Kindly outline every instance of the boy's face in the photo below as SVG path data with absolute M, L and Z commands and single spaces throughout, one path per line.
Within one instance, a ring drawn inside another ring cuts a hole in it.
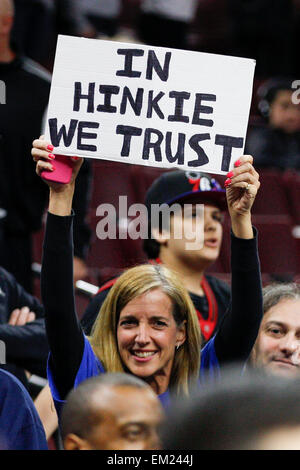
M 300 131 L 300 104 L 293 104 L 292 99 L 293 90 L 279 90 L 276 96 L 270 107 L 270 111 L 269 122 L 271 127 L 283 130 L 285 133 L 290 134 L 295 132 Z
M 175 215 L 171 220 L 170 229 L 170 238 L 168 241 L 168 251 L 172 253 L 172 256 L 194 267 L 199 265 L 198 263 L 209 265 L 218 258 L 221 246 L 223 229 L 222 228 L 223 215 L 219 208 L 210 204 L 204 204 L 204 220 L 201 224 L 202 236 L 197 242 L 188 236 L 195 233 L 195 228 L 196 218 L 194 208 L 189 214 L 188 210 L 185 217 Z M 176 239 L 175 235 L 177 226 L 181 227 L 182 223 L 184 228 L 182 238 Z M 188 246 L 193 241 L 193 248 L 188 250 Z

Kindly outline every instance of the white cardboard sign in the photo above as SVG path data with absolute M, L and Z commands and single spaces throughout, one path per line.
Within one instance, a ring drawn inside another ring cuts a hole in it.
M 198 170 L 222 175 L 230 170 L 235 160 L 243 154 L 251 101 L 255 61 L 250 59 L 116 42 L 64 36 L 59 36 L 58 41 L 50 95 L 45 137 L 53 143 L 57 154 L 74 155 L 165 168 L 178 168 L 191 171 Z

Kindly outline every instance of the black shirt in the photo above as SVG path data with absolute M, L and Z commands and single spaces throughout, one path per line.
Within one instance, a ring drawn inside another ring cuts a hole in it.
M 19 369 L 25 369 L 29 372 L 46 377 L 46 364 L 49 351 L 45 329 L 43 307 L 37 299 L 29 294 L 18 284 L 13 276 L 2 268 L 0 268 L 0 340 L 5 343 L 7 365 L 4 367 L 12 372 L 20 378 L 22 377 Z M 37 315 L 35 320 L 23 326 L 8 325 L 8 323 L 12 310 L 26 306 Z

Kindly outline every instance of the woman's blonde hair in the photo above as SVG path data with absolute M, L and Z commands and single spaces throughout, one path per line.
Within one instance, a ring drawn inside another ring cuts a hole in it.
M 119 277 L 107 296 L 101 308 L 92 330 L 89 340 L 96 355 L 101 361 L 107 372 L 124 372 L 125 370 L 119 354 L 117 342 L 117 327 L 121 311 L 131 300 L 153 289 L 161 289 L 171 300 L 173 304 L 173 316 L 178 328 L 185 322 L 186 332 L 186 338 L 184 343 L 174 354 L 174 359 L 169 386 L 178 393 L 188 394 L 190 385 L 194 384 L 199 375 L 200 361 L 201 335 L 198 318 L 193 304 L 188 293 L 175 273 L 162 265 L 144 264 L 127 270 Z

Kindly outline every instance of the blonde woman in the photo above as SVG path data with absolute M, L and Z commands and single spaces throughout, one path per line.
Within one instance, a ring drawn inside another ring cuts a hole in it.
M 72 247 L 72 200 L 76 178 L 83 159 L 74 158 L 72 179 L 69 184 L 63 185 L 47 181 L 50 188 L 49 210 L 44 245 L 42 276 L 42 294 L 45 310 L 47 334 L 51 352 L 49 360 L 48 375 L 50 387 L 58 412 L 68 392 L 89 377 L 105 372 L 126 371 L 147 381 L 165 405 L 169 402 L 170 392 L 188 394 L 190 385 L 199 379 L 199 372 L 208 371 L 210 375 L 218 375 L 220 366 L 215 347 L 218 335 L 218 349 L 222 348 L 222 341 L 235 339 L 235 348 L 239 347 L 240 337 L 247 341 L 249 353 L 255 341 L 262 313 L 261 286 L 256 236 L 252 228 L 250 211 L 259 185 L 258 176 L 253 167 L 251 156 L 242 156 L 226 182 L 228 206 L 232 224 L 232 257 L 234 269 L 232 275 L 232 307 L 220 333 L 207 343 L 201 352 L 200 328 L 195 310 L 188 294 L 175 275 L 164 266 L 144 265 L 130 269 L 117 280 L 101 309 L 90 339 L 85 337 L 76 316 L 72 277 L 73 252 Z M 48 152 L 54 150 L 42 139 L 34 141 L 32 155 L 37 164 L 37 172 L 40 176 L 42 171 L 52 171 L 56 161 L 49 158 Z M 247 321 L 246 332 L 240 332 L 241 318 Z

